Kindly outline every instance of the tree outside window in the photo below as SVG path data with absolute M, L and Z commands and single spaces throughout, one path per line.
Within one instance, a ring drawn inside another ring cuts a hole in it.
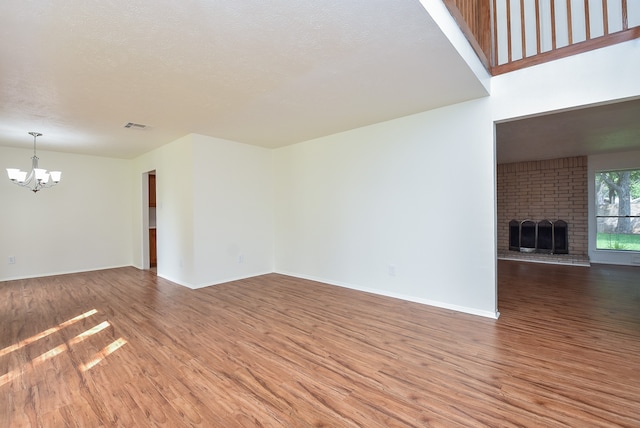
M 596 173 L 596 197 L 597 241 L 596 248 L 602 250 L 617 250 L 640 251 L 640 170 L 627 170 L 623 171 L 606 171 Z

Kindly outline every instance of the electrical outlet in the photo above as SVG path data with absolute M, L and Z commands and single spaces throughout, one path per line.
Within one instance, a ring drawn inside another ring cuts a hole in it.
M 15 256 L 9 256 L 8 259 L 8 263 L 11 264 L 15 264 L 16 262 Z
M 244 262 L 244 256 L 245 255 L 241 254 L 239 255 L 238 256 L 238 263 L 241 264 Z
M 396 266 L 394 265 L 388 265 L 388 275 L 391 276 L 396 276 Z

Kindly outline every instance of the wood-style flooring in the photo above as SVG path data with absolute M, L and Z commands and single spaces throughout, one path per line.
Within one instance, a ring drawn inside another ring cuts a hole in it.
M 424 427 L 518 426 L 537 427 L 640 426 L 640 268 L 607 266 L 582 267 L 499 261 L 499 320 L 488 319 L 275 274 L 194 290 L 175 285 L 147 271 L 125 268 L 0 283 L 0 427 L 145 427 L 150 426 L 255 427 Z

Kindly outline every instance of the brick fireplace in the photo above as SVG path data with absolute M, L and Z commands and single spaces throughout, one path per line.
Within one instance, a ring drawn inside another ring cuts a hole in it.
M 512 258 L 555 263 L 588 264 L 588 218 L 587 157 L 572 157 L 566 158 L 504 164 L 497 165 L 497 239 L 499 258 Z M 510 231 L 513 232 L 514 220 L 521 222 L 527 221 L 526 226 L 536 225 L 544 227 L 565 222 L 569 231 L 567 237 L 567 254 L 544 251 L 520 252 L 514 250 L 514 243 L 510 241 Z

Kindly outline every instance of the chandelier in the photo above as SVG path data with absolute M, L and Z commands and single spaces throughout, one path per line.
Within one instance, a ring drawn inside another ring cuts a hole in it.
M 36 154 L 36 138 L 42 135 L 41 133 L 33 132 L 28 133 L 34 137 L 32 164 L 32 170 L 28 173 L 16 168 L 7 168 L 8 177 L 14 184 L 27 188 L 35 193 L 44 188 L 48 188 L 54 186 L 60 181 L 62 172 L 60 171 L 49 171 L 39 168 L 38 163 L 38 158 Z

